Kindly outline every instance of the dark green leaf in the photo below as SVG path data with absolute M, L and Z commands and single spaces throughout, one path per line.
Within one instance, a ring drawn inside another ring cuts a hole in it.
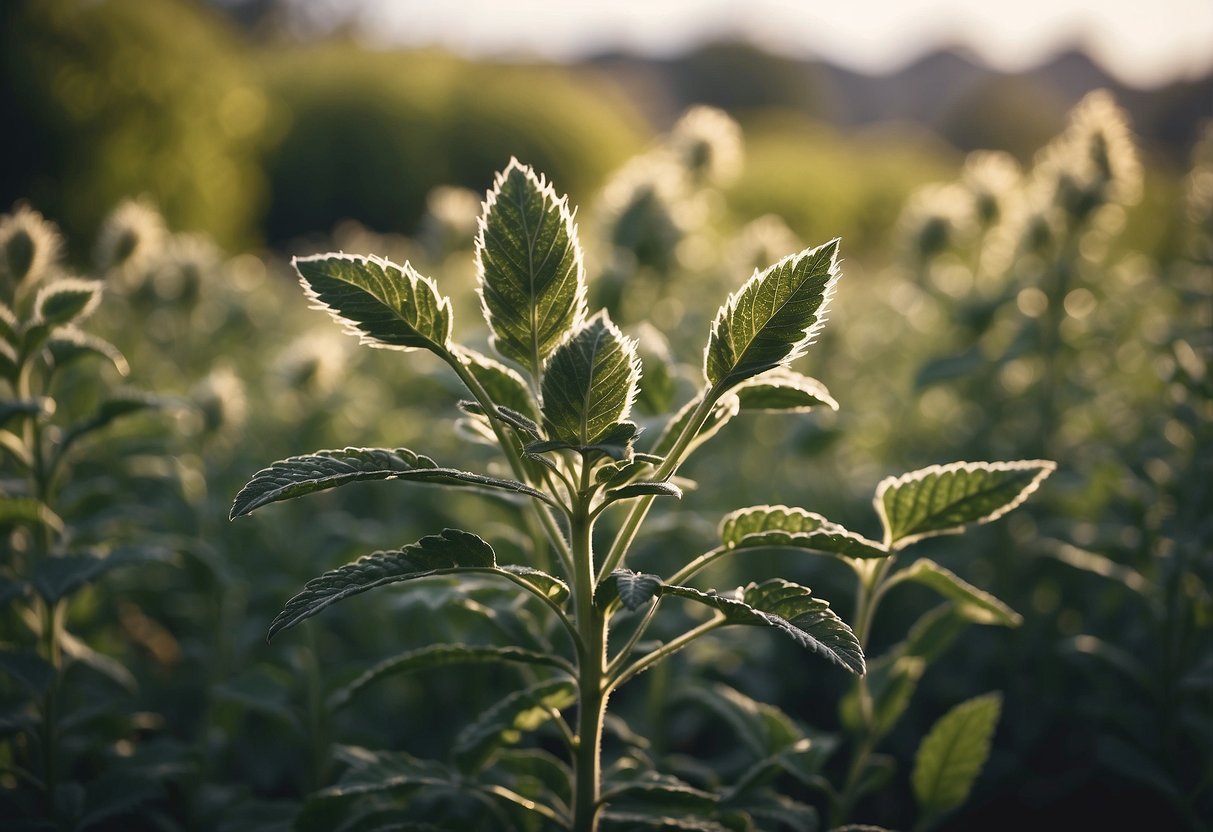
M 82 320 L 92 313 L 100 303 L 103 286 L 100 282 L 73 278 L 65 278 L 46 285 L 39 290 L 34 307 L 34 318 L 39 324 L 54 327 Z
M 402 790 L 419 787 L 457 787 L 457 777 L 448 767 L 436 761 L 419 759 L 403 752 L 371 751 L 357 748 L 345 747 L 343 757 L 353 764 L 342 776 L 338 784 L 315 792 L 309 799 L 322 801 L 341 800 L 369 794 Z
M 808 741 L 804 732 L 789 715 L 774 705 L 757 701 L 726 685 L 717 683 L 712 685 L 691 684 L 679 694 L 679 698 L 694 701 L 706 707 L 733 730 L 738 741 L 747 747 L 756 759 L 763 759 L 786 752 L 801 750 Z
M 567 584 L 562 580 L 540 570 L 528 566 L 511 564 L 498 567 L 503 571 L 520 578 L 535 588 L 543 595 L 558 603 L 562 603 L 570 597 L 570 590 Z
M 1015 627 L 1022 623 L 1022 617 L 997 598 L 969 584 L 947 569 L 928 559 L 919 559 L 894 575 L 887 586 L 903 581 L 912 581 L 929 587 L 957 604 L 962 615 L 977 623 Z
M 606 456 L 620 462 L 629 460 L 633 453 L 632 446 L 641 429 L 631 422 L 622 422 L 607 428 L 599 440 L 589 445 L 585 445 L 559 440 L 552 440 L 530 443 L 523 450 L 529 456 L 535 456 L 557 450 L 573 450 L 585 457 Z
M 595 602 L 601 608 L 605 608 L 618 597 L 629 610 L 634 611 L 645 605 L 659 594 L 662 583 L 660 576 L 647 573 L 639 573 L 626 569 L 617 569 L 605 578 L 599 585 L 595 593 Z
M 626 338 L 604 310 L 597 313 L 557 346 L 545 363 L 542 385 L 542 409 L 544 427 L 550 439 L 586 446 L 599 442 L 614 427 L 627 419 L 637 392 L 641 369 L 634 342 Z
M 0 576 L 0 608 L 3 608 L 15 600 L 23 598 L 28 590 L 28 585 L 23 581 L 11 578 Z
M 0 426 L 7 424 L 10 420 L 18 416 L 40 416 L 53 414 L 55 407 L 55 401 L 48 397 L 37 397 L 32 399 L 16 400 L 11 400 L 0 402 Z
M 49 604 L 53 604 L 77 591 L 115 568 L 168 559 L 172 555 L 168 550 L 152 547 L 132 547 L 117 548 L 107 553 L 73 554 L 45 558 L 38 562 L 34 568 L 31 580 L 32 588 Z
M 504 780 L 505 784 L 524 795 L 542 797 L 560 811 L 566 812 L 572 801 L 572 790 L 573 774 L 568 765 L 550 753 L 537 749 L 520 748 L 498 750 L 492 765 L 485 774 L 485 778 L 497 782 Z
M 454 756 L 463 770 L 474 770 L 482 766 L 490 753 L 499 746 L 516 744 L 524 732 L 533 731 L 552 719 L 557 712 L 577 702 L 577 690 L 573 682 L 566 679 L 552 679 L 510 694 L 482 714 L 458 735 L 453 748 Z
M 961 805 L 966 799 L 990 752 L 991 742 L 1001 711 L 1001 695 L 996 692 L 971 699 L 954 707 L 935 724 L 919 746 L 912 776 L 912 785 L 922 813 L 925 817 L 936 817 Z
M 398 550 L 379 551 L 326 573 L 308 582 L 302 592 L 291 598 L 272 623 L 267 636 L 271 639 L 279 632 L 292 627 L 340 600 L 383 585 L 462 570 L 489 572 L 497 571 L 494 552 L 487 542 L 474 534 L 454 529 L 447 529 L 437 535 L 431 535 Z
M 1022 503 L 1056 467 L 1055 463 L 1040 459 L 1010 462 L 957 462 L 945 466 L 937 465 L 896 477 L 887 478 L 879 484 L 874 501 L 892 548 L 899 549 L 929 536 L 962 532 L 967 525 L 989 522 L 1005 514 Z
M 1061 649 L 1097 659 L 1107 667 L 1113 669 L 1151 695 L 1158 695 L 1158 686 L 1155 680 L 1155 674 L 1148 665 L 1135 655 L 1104 640 L 1089 634 L 1081 634 L 1063 641 L 1060 645 Z
M 441 355 L 446 354 L 452 326 L 451 301 L 441 295 L 433 281 L 420 275 L 408 262 L 401 266 L 379 257 L 364 257 L 337 253 L 294 258 L 292 262 L 308 295 L 318 307 L 325 310 L 349 333 L 359 336 L 361 342 L 373 347 L 402 350 L 426 349 Z
M 112 422 L 130 415 L 165 407 L 169 403 L 166 399 L 146 392 L 134 390 L 116 391 L 102 402 L 93 416 L 70 426 L 65 433 L 61 448 L 67 448 L 83 437 L 109 426 Z
M 739 399 L 741 411 L 753 411 L 803 413 L 824 406 L 837 412 L 839 405 L 820 381 L 784 367 L 779 367 L 743 382 L 735 391 Z
M 496 178 L 493 189 L 488 193 L 475 244 L 483 311 L 491 329 L 494 348 L 503 356 L 517 362 L 538 377 L 543 361 L 585 316 L 586 288 L 582 255 L 573 218 L 565 197 L 558 196 L 552 187 L 529 167 L 513 159 Z
M 138 684 L 133 674 L 118 660 L 93 649 L 83 641 L 65 630 L 60 632 L 60 645 L 65 655 L 109 679 L 129 693 L 134 694 L 137 690 Z
M 20 323 L 12 308 L 7 304 L 0 302 L 0 339 L 15 350 L 21 346 Z
M 723 517 L 720 527 L 721 540 L 727 547 L 738 549 L 776 547 L 791 547 L 855 558 L 885 558 L 890 552 L 881 544 L 867 539 L 827 520 L 819 514 L 795 507 L 763 505 L 737 510 Z
M 127 376 L 131 368 L 120 350 L 110 342 L 72 326 L 63 326 L 52 331 L 46 345 L 55 368 L 61 368 L 85 357 L 98 356 L 108 360 L 121 376 Z
M 646 829 L 663 830 L 678 832 L 733 832 L 729 828 L 715 821 L 690 817 L 676 817 L 645 813 L 608 810 L 601 814 L 601 829 L 605 832 L 612 830 L 619 832 L 633 832 Z
M 822 322 L 822 314 L 839 275 L 837 263 L 838 239 L 818 247 L 789 256 L 753 277 L 728 299 L 715 318 L 705 353 L 704 371 L 707 382 L 719 391 L 726 390 L 750 378 L 788 363 L 803 354 Z
M 13 383 L 17 378 L 20 359 L 16 350 L 9 344 L 5 341 L 0 341 L 0 378 L 4 378 Z
M 771 579 L 759 584 L 752 583 L 728 594 L 705 593 L 688 587 L 666 585 L 661 588 L 662 595 L 669 594 L 706 604 L 722 612 L 729 623 L 772 627 L 786 634 L 802 646 L 859 675 L 865 672 L 864 657 L 857 639 L 849 627 L 833 612 L 828 602 L 812 597 L 808 588 L 780 579 Z
M 0 673 L 13 679 L 31 696 L 41 696 L 48 689 L 55 675 L 54 667 L 38 655 L 31 652 L 15 652 L 0 649 Z
M 652 772 L 645 772 L 635 778 L 619 783 L 607 782 L 603 784 L 602 801 L 614 806 L 644 808 L 652 813 L 656 807 L 676 808 L 691 811 L 713 812 L 719 799 L 715 794 L 697 788 L 674 776 Z
M 267 504 L 297 497 L 359 481 L 397 479 L 510 491 L 550 501 L 546 495 L 522 483 L 441 467 L 430 458 L 402 448 L 392 450 L 382 449 L 347 448 L 342 450 L 327 450 L 280 461 L 258 472 L 237 495 L 230 513 L 232 519 L 249 513 Z
M 645 496 L 668 496 L 681 499 L 683 492 L 677 485 L 668 481 L 659 481 L 657 482 L 635 482 L 606 492 L 606 496 L 612 501 Z
M 328 706 L 334 710 L 346 706 L 353 697 L 368 685 L 390 675 L 416 671 L 449 664 L 508 662 L 541 665 L 563 669 L 567 669 L 567 664 L 555 656 L 511 646 L 479 646 L 459 644 L 438 644 L 406 652 L 381 661 L 350 683 L 333 692 L 328 699 Z

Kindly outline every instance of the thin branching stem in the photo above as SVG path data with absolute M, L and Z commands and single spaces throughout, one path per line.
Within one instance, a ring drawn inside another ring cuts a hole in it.
M 608 689 L 613 691 L 631 679 L 682 649 L 698 638 L 724 625 L 726 620 L 724 615 L 718 614 L 708 621 L 667 642 L 652 652 L 642 657 L 620 673 L 609 680 Z

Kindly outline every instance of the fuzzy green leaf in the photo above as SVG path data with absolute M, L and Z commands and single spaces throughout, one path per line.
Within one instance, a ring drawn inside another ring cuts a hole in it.
M 82 320 L 92 313 L 100 303 L 103 286 L 100 282 L 73 278 L 64 278 L 44 286 L 39 290 L 34 306 L 34 319 L 43 325 L 54 327 Z
M 715 318 L 705 353 L 704 372 L 708 383 L 719 390 L 726 390 L 752 377 L 787 364 L 804 353 L 821 324 L 825 306 L 839 276 L 837 261 L 838 239 L 787 257 L 760 273 L 756 272 L 739 290 L 730 296 Z
M 555 713 L 577 702 L 576 684 L 567 679 L 552 679 L 510 694 L 482 714 L 457 735 L 453 750 L 455 759 L 464 770 L 475 770 L 482 765 L 495 747 L 518 743 L 523 732 L 533 731 L 555 717 Z
M 684 460 L 695 450 L 714 436 L 739 412 L 740 404 L 737 396 L 730 393 L 723 396 L 716 402 L 684 454 Z M 672 451 L 680 434 L 687 426 L 699 402 L 699 399 L 692 399 L 672 417 L 651 449 L 652 453 L 661 456 L 666 456 Z
M 543 422 L 549 439 L 584 445 L 596 443 L 613 427 L 627 419 L 637 392 L 641 369 L 634 342 L 624 336 L 605 311 L 600 311 L 557 347 L 545 364 L 542 385 L 542 404 Z
M 120 375 L 125 376 L 130 372 L 129 365 L 122 353 L 117 347 L 105 340 L 72 326 L 63 326 L 52 331 L 46 345 L 55 368 L 59 369 L 85 357 L 98 356 L 110 362 Z
M 729 623 L 772 627 L 786 634 L 802 646 L 859 675 L 866 671 L 863 653 L 853 632 L 832 610 L 828 602 L 811 596 L 811 589 L 780 579 L 771 579 L 759 584 L 754 583 L 726 594 L 706 593 L 689 587 L 666 585 L 661 588 L 662 595 L 673 595 L 711 606 L 723 613 Z
M 1011 462 L 958 462 L 944 466 L 938 465 L 883 480 L 878 486 L 874 502 L 892 549 L 899 549 L 927 537 L 961 532 L 969 525 L 989 522 L 1002 516 L 1022 503 L 1057 466 L 1052 461 L 1026 460 Z
M 929 587 L 957 604 L 962 615 L 969 620 L 978 623 L 1014 627 L 1022 624 L 1022 616 L 994 596 L 966 582 L 952 572 L 929 559 L 917 559 L 909 566 L 895 574 L 886 587 L 902 581 L 912 581 Z
M 302 592 L 291 598 L 272 623 L 267 637 L 271 639 L 279 632 L 294 626 L 340 600 L 384 585 L 462 570 L 471 570 L 483 573 L 497 571 L 494 551 L 486 541 L 474 534 L 454 529 L 446 529 L 439 534 L 427 536 L 398 550 L 378 551 L 323 574 L 309 581 Z
M 867 539 L 827 520 L 820 515 L 803 509 L 779 505 L 775 506 L 756 506 L 731 512 L 722 519 L 720 529 L 721 541 L 730 548 L 738 549 L 776 547 L 790 547 L 854 558 L 879 558 L 888 556 L 889 552 L 882 544 Z
M 635 330 L 637 349 L 644 370 L 637 399 L 637 407 L 641 412 L 655 416 L 667 413 L 674 401 L 678 371 L 667 340 L 659 330 L 647 322 L 642 322 Z
M 625 462 L 633 456 L 633 445 L 640 432 L 638 426 L 631 422 L 622 422 L 608 427 L 596 442 L 589 444 L 580 444 L 559 440 L 550 440 L 530 443 L 523 449 L 526 455 L 533 456 L 559 450 L 571 450 L 588 457 L 609 457 L 617 462 Z
M 681 499 L 683 493 L 681 488 L 672 482 L 666 481 L 648 481 L 646 482 L 635 482 L 606 492 L 607 498 L 613 501 L 637 497 L 654 496 L 667 496 Z
M 493 348 L 537 376 L 544 361 L 571 330 L 578 326 L 585 315 L 586 287 L 582 252 L 566 197 L 558 196 L 552 186 L 531 168 L 513 159 L 497 177 L 486 199 L 475 244 L 483 312 L 492 332 Z
M 327 450 L 279 461 L 256 473 L 236 497 L 230 515 L 232 519 L 249 513 L 267 504 L 297 497 L 359 481 L 395 479 L 510 491 L 549 501 L 548 496 L 522 483 L 441 467 L 430 458 L 403 448 L 391 449 L 347 448 L 342 450 Z
M 837 412 L 839 405 L 820 381 L 784 367 L 779 367 L 743 382 L 735 391 L 739 399 L 741 410 L 748 411 L 803 413 L 824 406 Z
M 971 699 L 954 707 L 935 724 L 919 746 L 912 776 L 913 789 L 923 815 L 928 818 L 935 817 L 960 806 L 966 799 L 990 752 L 991 742 L 1001 711 L 1001 694 L 991 693 Z
M 631 612 L 639 609 L 659 594 L 663 582 L 659 576 L 647 573 L 639 573 L 626 569 L 616 569 L 599 584 L 595 593 L 595 603 L 601 608 L 605 608 L 618 597 Z
M 551 655 L 511 646 L 488 646 L 457 644 L 437 644 L 399 654 L 379 662 L 348 684 L 334 691 L 328 698 L 328 708 L 335 710 L 346 706 L 355 695 L 374 682 L 391 675 L 413 672 L 443 665 L 497 662 L 510 662 L 548 666 L 563 669 L 567 669 L 567 664 Z
M 534 423 L 538 420 L 539 415 L 525 381 L 516 371 L 486 356 L 465 348 L 460 348 L 458 356 L 469 368 L 472 374 L 484 389 L 493 404 L 523 415 Z
M 358 336 L 361 342 L 373 347 L 399 350 L 426 349 L 442 355 L 447 352 L 452 325 L 452 312 L 449 299 L 441 295 L 433 281 L 420 275 L 407 262 L 402 266 L 374 256 L 366 257 L 336 253 L 293 258 L 292 262 L 307 294 L 317 307 L 326 311 L 349 333 Z
M 538 569 L 529 566 L 508 564 L 500 566 L 501 570 L 521 579 L 534 588 L 541 594 L 558 603 L 562 603 L 570 597 L 570 590 L 568 585 L 562 580 Z

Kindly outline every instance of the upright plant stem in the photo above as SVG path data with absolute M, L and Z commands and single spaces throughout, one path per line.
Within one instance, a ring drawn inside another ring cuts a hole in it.
M 592 522 L 589 517 L 588 499 L 580 497 L 570 524 L 573 561 L 577 624 L 582 644 L 578 667 L 579 704 L 577 742 L 575 753 L 575 785 L 573 805 L 573 829 L 577 832 L 596 832 L 598 825 L 601 767 L 601 741 L 607 696 L 605 688 L 607 628 L 605 613 L 595 608 L 592 538 Z M 588 470 L 582 470 L 583 494 L 588 478 Z

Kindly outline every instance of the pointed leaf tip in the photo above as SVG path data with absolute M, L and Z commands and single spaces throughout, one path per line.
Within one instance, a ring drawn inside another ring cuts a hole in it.
M 824 245 L 789 256 L 761 272 L 756 272 L 743 286 L 730 296 L 714 320 L 704 358 L 704 373 L 708 383 L 720 390 L 726 390 L 752 377 L 788 363 L 803 354 L 824 321 L 824 313 L 840 274 L 837 257 L 839 240 L 835 238 Z
M 493 187 L 486 196 L 475 242 L 475 253 L 483 312 L 491 330 L 493 346 L 503 356 L 519 363 L 537 377 L 544 361 L 585 316 L 587 292 L 583 256 L 573 216 L 566 197 L 557 194 L 550 182 L 514 158 L 495 178 Z
M 325 311 L 349 333 L 358 336 L 363 343 L 373 347 L 400 350 L 425 349 L 441 354 L 447 353 L 452 325 L 452 311 L 449 299 L 441 295 L 434 281 L 421 275 L 408 263 L 399 265 L 380 257 L 329 253 L 291 259 L 306 294 L 316 307 Z

